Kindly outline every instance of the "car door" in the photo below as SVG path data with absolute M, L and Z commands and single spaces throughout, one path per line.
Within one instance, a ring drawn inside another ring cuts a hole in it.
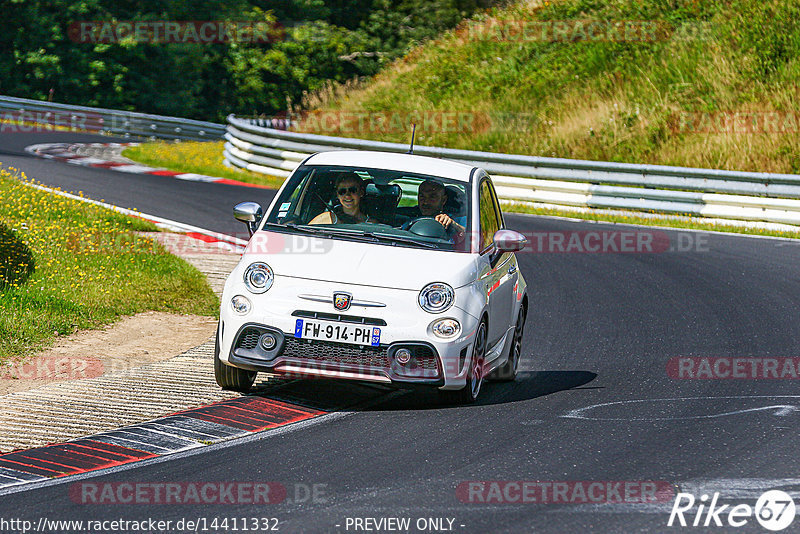
M 486 291 L 489 313 L 488 341 L 490 347 L 499 341 L 510 326 L 513 304 L 513 289 L 517 279 L 517 271 L 516 260 L 512 253 L 497 254 L 493 242 L 494 233 L 503 227 L 502 216 L 494 189 L 487 176 L 480 182 L 479 198 L 481 275 L 485 292 Z

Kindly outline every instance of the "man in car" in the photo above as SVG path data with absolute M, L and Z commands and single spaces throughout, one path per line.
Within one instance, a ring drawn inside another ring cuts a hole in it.
M 413 207 L 405 208 L 399 208 L 398 213 L 405 216 L 410 217 L 411 220 L 422 217 L 432 217 L 449 231 L 458 236 L 463 236 L 465 231 L 466 217 L 454 217 L 444 212 L 444 206 L 447 201 L 447 195 L 445 187 L 442 183 L 432 179 L 428 179 L 420 184 L 418 190 L 418 205 Z

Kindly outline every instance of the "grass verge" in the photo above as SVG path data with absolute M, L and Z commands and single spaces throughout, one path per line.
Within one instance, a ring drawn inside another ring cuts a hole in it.
M 178 143 L 162 141 L 145 143 L 125 149 L 122 155 L 135 161 L 146 165 L 165 168 L 174 171 L 200 174 L 231 179 L 278 189 L 285 179 L 229 168 L 222 163 L 224 141 L 200 142 L 192 142 L 186 141 Z
M 416 116 L 418 144 L 455 148 L 590 160 L 657 164 L 746 171 L 800 173 L 800 144 L 798 106 L 800 70 L 800 3 L 788 0 L 672 0 L 609 1 L 605 0 L 561 0 L 543 3 L 520 1 L 479 15 L 433 41 L 425 43 L 365 83 L 331 88 L 307 96 L 304 107 L 314 110 L 299 127 L 306 132 L 407 143 L 410 136 L 410 123 Z
M 120 317 L 150 310 L 216 316 L 219 302 L 202 274 L 183 260 L 168 253 L 162 246 L 137 232 L 157 230 L 150 222 L 126 216 L 104 208 L 35 189 L 25 185 L 27 177 L 14 169 L 0 169 L 0 226 L 6 227 L 0 245 L 16 252 L 0 251 L 0 363 L 19 358 L 50 343 L 59 336 L 112 323 Z

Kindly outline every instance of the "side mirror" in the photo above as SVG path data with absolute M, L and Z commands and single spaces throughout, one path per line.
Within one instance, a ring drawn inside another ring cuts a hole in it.
M 255 231 L 263 216 L 263 212 L 262 208 L 258 203 L 252 202 L 243 202 L 235 206 L 233 210 L 235 218 L 239 221 L 245 223 L 251 236 Z
M 525 236 L 518 232 L 507 229 L 501 229 L 496 232 L 493 237 L 493 242 L 497 251 L 501 253 L 508 252 L 515 252 L 523 249 L 528 242 Z

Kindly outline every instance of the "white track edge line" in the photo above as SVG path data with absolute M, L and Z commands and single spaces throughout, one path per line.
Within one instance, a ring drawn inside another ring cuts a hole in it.
M 126 208 L 76 195 L 44 186 L 22 181 L 21 182 L 30 187 L 72 199 L 96 205 L 127 215 L 148 220 L 162 226 L 164 229 L 171 229 L 184 232 L 190 232 L 202 234 L 228 243 L 245 247 L 248 242 L 242 239 L 172 220 Z

